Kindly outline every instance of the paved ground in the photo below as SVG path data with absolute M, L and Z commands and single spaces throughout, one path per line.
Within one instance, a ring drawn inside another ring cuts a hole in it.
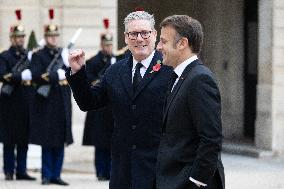
M 222 155 L 225 168 L 226 180 L 226 189 L 284 189 L 284 159 L 258 159 L 236 155 L 231 155 L 226 154 Z
M 73 189 L 108 189 L 108 182 L 99 182 L 94 179 L 94 175 L 90 174 L 67 173 L 63 173 L 62 178 L 66 181 L 70 183 L 70 186 L 65 187 L 61 186 L 52 185 L 44 186 L 40 184 L 40 175 L 41 174 L 37 173 L 36 174 L 31 172 L 32 175 L 37 177 L 39 179 L 38 180 L 34 182 L 20 181 L 13 181 L 9 182 L 3 180 L 3 175 L 0 179 L 0 189 L 60 189 L 64 188 Z
M 284 189 L 284 159 L 256 159 L 254 158 L 236 155 L 223 154 L 222 158 L 224 163 L 226 175 L 226 189 Z M 74 162 L 65 164 L 65 170 L 61 177 L 67 180 L 71 185 L 67 187 L 55 186 L 56 185 L 44 186 L 40 185 L 40 174 L 38 171 L 34 172 L 30 171 L 30 173 L 38 178 L 37 182 L 15 181 L 10 182 L 4 181 L 4 177 L 2 171 L 0 177 L 0 189 L 39 189 L 44 188 L 57 189 L 61 188 L 76 189 L 108 189 L 108 182 L 98 182 L 95 178 L 93 171 L 91 162 L 87 162 L 75 163 Z M 2 157 L 0 157 L 1 160 L 0 165 L 2 168 Z

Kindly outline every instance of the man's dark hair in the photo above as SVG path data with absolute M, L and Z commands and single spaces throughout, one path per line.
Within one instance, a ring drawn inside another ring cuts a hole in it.
M 169 26 L 176 30 L 177 34 L 178 34 L 177 39 L 179 39 L 182 37 L 188 38 L 189 46 L 194 54 L 195 53 L 199 54 L 201 50 L 201 48 L 203 41 L 203 32 L 202 27 L 199 21 L 190 17 L 187 15 L 173 15 L 166 18 L 160 23 L 160 28 L 164 27 Z

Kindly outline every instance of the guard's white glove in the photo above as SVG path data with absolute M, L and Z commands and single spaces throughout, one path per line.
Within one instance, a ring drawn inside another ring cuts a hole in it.
M 61 69 L 58 69 L 57 72 L 59 80 L 63 80 L 66 79 L 65 74 L 65 70 Z
M 117 58 L 113 57 L 111 59 L 111 64 L 112 64 L 116 63 L 116 59 Z
M 33 51 L 28 51 L 28 55 L 27 56 L 29 61 L 31 61 L 32 57 Z
M 61 54 L 63 61 L 64 65 L 67 67 L 69 67 L 69 60 L 68 62 L 69 50 L 67 48 L 63 48 Z
M 21 74 L 21 77 L 23 81 L 28 81 L 32 80 L 32 74 L 30 70 L 29 69 L 25 69 Z

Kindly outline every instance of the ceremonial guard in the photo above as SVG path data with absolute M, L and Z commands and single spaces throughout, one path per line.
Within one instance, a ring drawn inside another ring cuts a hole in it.
M 64 156 L 64 147 L 72 143 L 73 141 L 71 129 L 71 94 L 70 89 L 65 79 L 65 71 L 68 66 L 68 61 L 64 61 L 64 58 L 62 54 L 63 50 L 58 47 L 59 33 L 59 27 L 51 22 L 54 17 L 54 13 L 53 9 L 49 9 L 50 23 L 44 27 L 44 37 L 47 44 L 41 49 L 32 55 L 31 69 L 33 80 L 36 84 L 37 92 L 34 98 L 34 102 L 31 109 L 33 116 L 31 122 L 31 143 L 39 145 L 42 147 L 42 184 L 46 185 L 50 184 L 67 185 L 69 184 L 61 179 L 61 174 Z
M 35 180 L 35 178 L 28 175 L 26 166 L 28 145 L 29 129 L 28 93 L 25 86 L 29 86 L 31 83 L 31 72 L 29 69 L 30 63 L 28 59 L 28 53 L 26 49 L 24 49 L 25 35 L 24 26 L 20 23 L 21 17 L 21 10 L 17 10 L 15 11 L 18 21 L 18 23 L 10 27 L 10 35 L 11 47 L 6 51 L 0 54 L 0 79 L 2 83 L 0 98 L 0 131 L 2 136 L 3 148 L 3 159 L 5 180 L 13 180 L 16 172 L 16 180 Z
M 94 164 L 98 180 L 109 180 L 110 176 L 111 163 L 110 148 L 110 142 L 112 133 L 113 125 L 113 118 L 111 110 L 109 106 L 97 110 L 93 110 L 88 112 L 87 113 L 85 124 L 83 139 L 83 145 L 90 145 L 95 146 L 94 160 Z M 88 81 L 90 85 L 95 86 L 99 83 L 102 76 L 105 72 L 108 67 L 116 62 L 116 58 L 113 54 L 113 36 L 108 30 L 109 26 L 109 22 L 108 18 L 103 20 L 106 31 L 101 34 L 100 38 L 100 42 L 101 50 L 93 57 L 86 61 L 86 70 Z

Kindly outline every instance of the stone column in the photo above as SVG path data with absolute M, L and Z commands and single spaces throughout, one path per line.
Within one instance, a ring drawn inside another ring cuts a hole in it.
M 284 2 L 280 0 L 260 0 L 259 3 L 259 73 L 258 83 L 257 110 L 256 139 L 255 141 L 258 148 L 270 150 L 278 154 L 284 154 L 284 97 L 283 99 L 284 91 L 284 65 L 283 61 L 284 57 L 284 28 L 283 30 L 284 22 L 283 23 L 284 15 Z
M 273 149 L 278 153 L 284 155 L 284 1 L 278 0 L 274 0 L 273 3 L 273 22 L 272 20 L 273 26 L 273 33 L 272 64 L 273 82 L 272 95 L 272 104 L 273 136 Z
M 272 0 L 260 0 L 259 3 L 259 53 L 259 57 L 258 73 L 257 96 L 257 113 L 255 133 L 255 142 L 257 147 L 263 149 L 272 150 L 272 129 L 273 125 L 272 118 Z

